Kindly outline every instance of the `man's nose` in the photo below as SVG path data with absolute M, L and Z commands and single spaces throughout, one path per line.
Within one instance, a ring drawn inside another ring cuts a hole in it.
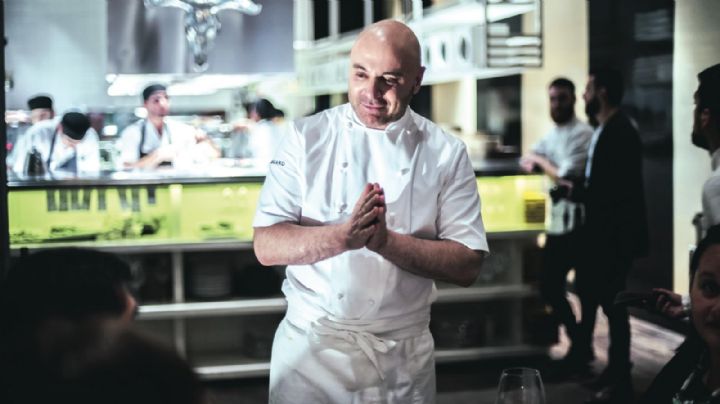
M 385 92 L 387 87 L 385 84 L 383 79 L 376 79 L 370 81 L 370 90 L 373 97 L 373 98 L 377 99 L 382 98 L 382 97 Z

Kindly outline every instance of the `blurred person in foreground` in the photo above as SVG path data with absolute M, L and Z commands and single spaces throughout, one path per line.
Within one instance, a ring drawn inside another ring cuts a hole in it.
M 408 108 L 411 99 L 420 90 L 424 69 L 421 65 L 419 40 L 408 26 L 393 20 L 384 20 L 366 27 L 358 36 L 350 54 L 348 103 L 296 121 L 270 164 L 253 224 L 255 253 L 262 265 L 288 265 L 283 290 L 288 302 L 288 310 L 276 333 L 272 350 L 270 377 L 270 403 L 332 403 L 373 402 L 434 403 L 436 395 L 434 345 L 429 329 L 430 305 L 436 298 L 434 279 L 469 287 L 478 276 L 488 246 L 480 211 L 480 203 L 475 176 L 464 143 Z
M 613 304 L 617 293 L 625 289 L 627 277 L 636 258 L 646 255 L 648 247 L 648 231 L 644 195 L 642 145 L 638 131 L 626 114 L 620 108 L 624 90 L 623 76 L 615 69 L 592 69 L 589 75 L 584 95 L 588 117 L 596 127 L 590 143 L 585 171 L 585 186 L 580 189 L 585 207 L 585 220 L 580 230 L 580 258 L 576 270 L 576 290 L 582 306 L 581 320 L 577 340 L 572 342 L 587 355 L 581 360 L 592 361 L 593 334 L 598 305 L 602 308 L 608 320 L 610 342 L 608 350 L 608 364 L 601 374 L 588 386 L 597 391 L 586 403 L 620 403 L 632 402 L 634 395 L 631 374 L 630 342 L 631 334 L 627 307 Z
M 526 172 L 531 173 L 538 169 L 546 175 L 552 182 L 550 193 L 552 204 L 549 228 L 545 231 L 547 235 L 543 253 L 543 263 L 540 278 L 540 291 L 543 298 L 549 305 L 556 320 L 564 326 L 571 343 L 570 347 L 566 355 L 560 363 L 564 370 L 575 373 L 587 367 L 587 358 L 593 356 L 592 352 L 581 351 L 587 347 L 577 345 L 579 327 L 571 307 L 566 297 L 566 280 L 568 272 L 576 266 L 578 246 L 578 232 L 583 220 L 583 205 L 574 198 L 573 189 L 576 184 L 581 187 L 586 163 L 588 146 L 593 132 L 591 127 L 576 118 L 574 110 L 576 98 L 574 84 L 566 78 L 557 78 L 550 83 L 548 91 L 551 117 L 556 125 L 533 147 L 531 152 L 520 159 L 521 168 Z
M 219 150 L 206 133 L 189 125 L 167 118 L 170 111 L 170 100 L 165 86 L 160 84 L 151 84 L 142 91 L 143 105 L 147 112 L 147 117 L 127 126 L 121 133 L 116 145 L 120 152 L 118 169 L 152 169 L 162 166 L 172 166 L 176 168 L 186 168 L 194 164 L 206 162 L 220 155 Z
M 70 324 L 83 321 L 112 321 L 125 326 L 132 320 L 137 309 L 137 302 L 130 292 L 131 272 L 127 264 L 112 254 L 91 250 L 68 248 L 61 248 L 42 251 L 16 259 L 0 285 L 0 402 L 6 402 L 4 398 L 20 398 L 41 370 L 34 367 L 34 359 L 47 333 L 52 330 L 52 324 Z
M 189 364 L 172 348 L 125 326 L 120 322 L 107 318 L 89 318 L 81 319 L 53 318 L 42 323 L 35 336 L 34 350 L 25 358 L 24 368 L 32 372 L 31 383 L 24 385 L 22 380 L 13 379 L 23 390 L 4 404 L 42 404 L 51 402 L 81 404 L 201 404 L 204 398 L 203 389 L 199 379 Z
M 641 404 L 662 404 L 666 403 L 699 404 L 720 403 L 720 226 L 716 225 L 709 228 L 704 239 L 698 245 L 691 260 L 690 309 L 691 329 L 685 341 L 678 349 L 677 353 L 660 372 L 640 400 Z

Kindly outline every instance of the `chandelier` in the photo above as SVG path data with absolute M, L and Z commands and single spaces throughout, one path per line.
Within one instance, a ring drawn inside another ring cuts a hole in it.
M 167 7 L 182 9 L 185 14 L 184 23 L 186 39 L 193 56 L 193 69 L 197 72 L 205 72 L 208 67 L 208 52 L 212 47 L 215 39 L 221 28 L 221 24 L 217 14 L 223 10 L 235 10 L 248 15 L 258 15 L 262 9 L 261 5 L 255 3 L 251 0 L 144 0 L 146 7 L 150 8 Z

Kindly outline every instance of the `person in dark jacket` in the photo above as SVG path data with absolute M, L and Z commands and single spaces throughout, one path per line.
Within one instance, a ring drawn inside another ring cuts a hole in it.
M 588 361 L 592 359 L 592 337 L 598 305 L 608 317 L 610 338 L 608 366 L 592 385 L 597 391 L 587 402 L 592 403 L 623 403 L 633 400 L 633 391 L 630 373 L 630 329 L 627 308 L 613 304 L 616 293 L 625 289 L 626 279 L 634 260 L 648 252 L 648 235 L 644 195 L 642 161 L 642 146 L 638 131 L 632 122 L 619 108 L 623 94 L 623 79 L 618 71 L 607 69 L 598 69 L 590 72 L 584 95 L 588 116 L 597 126 L 590 143 L 585 174 L 584 200 L 586 212 L 585 222 L 580 231 L 582 254 L 577 270 L 576 287 L 583 308 L 578 350 L 585 346 Z

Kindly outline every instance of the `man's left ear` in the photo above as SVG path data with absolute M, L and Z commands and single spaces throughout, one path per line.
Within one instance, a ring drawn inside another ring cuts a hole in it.
M 419 70 L 418 74 L 416 78 L 416 81 L 413 88 L 413 93 L 414 95 L 418 93 L 420 91 L 425 70 L 425 66 L 421 66 Z

